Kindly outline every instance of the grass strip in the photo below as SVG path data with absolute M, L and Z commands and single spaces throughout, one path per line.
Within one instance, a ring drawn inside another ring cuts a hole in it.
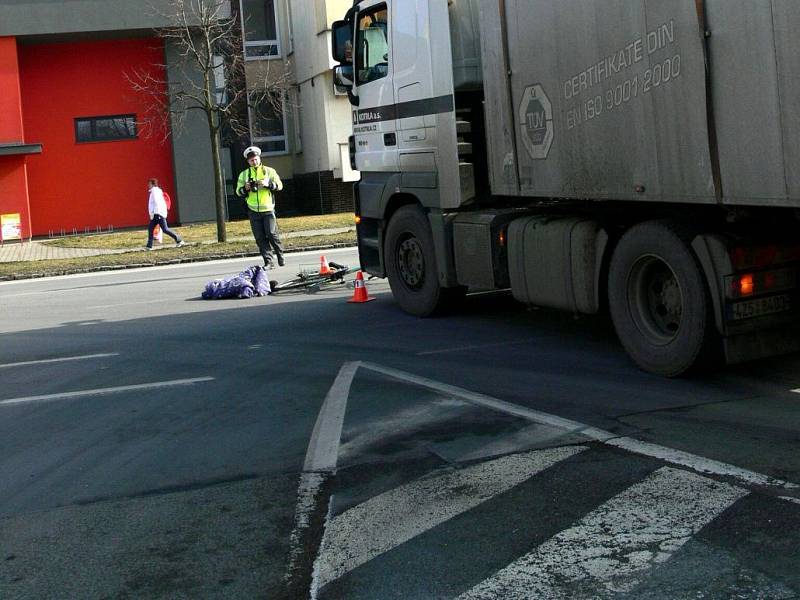
M 12 280 L 110 270 L 171 264 L 251 256 L 259 256 L 258 248 L 253 240 L 221 243 L 188 244 L 181 248 L 169 247 L 148 252 L 144 251 L 137 251 L 77 258 L 0 263 L 0 280 Z M 284 248 L 288 251 L 309 250 L 353 246 L 356 242 L 355 232 L 288 238 L 284 239 Z M 260 257 L 256 262 L 260 264 Z
M 147 228 L 136 228 L 112 233 L 80 235 L 48 240 L 43 243 L 55 247 L 101 249 L 123 249 L 143 247 L 147 240 Z M 354 227 L 354 213 L 339 213 L 331 215 L 320 215 L 277 218 L 282 233 L 337 228 Z M 172 228 L 189 243 L 217 242 L 216 222 L 195 224 Z M 226 222 L 226 231 L 229 242 L 239 238 L 248 238 L 252 236 L 249 220 Z M 172 242 L 166 237 L 165 243 Z

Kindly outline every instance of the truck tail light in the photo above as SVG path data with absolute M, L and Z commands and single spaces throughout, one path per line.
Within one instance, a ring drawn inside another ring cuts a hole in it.
M 766 271 L 740 274 L 729 277 L 728 294 L 730 298 L 735 299 L 782 291 L 793 290 L 798 287 L 797 270 L 793 268 L 784 268 Z
M 754 282 L 754 278 L 752 274 L 748 274 L 740 276 L 736 279 L 738 289 L 737 292 L 739 297 L 749 296 L 753 295 L 755 289 Z

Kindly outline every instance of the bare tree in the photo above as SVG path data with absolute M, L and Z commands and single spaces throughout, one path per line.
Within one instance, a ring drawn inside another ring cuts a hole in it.
M 282 110 L 282 101 L 289 85 L 289 69 L 267 74 L 255 88 L 248 89 L 245 78 L 243 38 L 239 19 L 230 0 L 165 0 L 166 10 L 153 9 L 167 26 L 156 29 L 157 36 L 174 49 L 180 58 L 179 63 L 170 65 L 170 77 L 167 76 L 167 64 L 125 73 L 134 91 L 146 95 L 150 102 L 141 121 L 145 134 L 160 135 L 163 139 L 184 129 L 188 115 L 196 111 L 204 112 L 210 137 L 214 178 L 217 237 L 219 242 L 227 241 L 225 222 L 225 191 L 221 152 L 223 131 L 238 139 L 249 136 L 248 105 L 254 108 L 268 104 L 276 110 Z

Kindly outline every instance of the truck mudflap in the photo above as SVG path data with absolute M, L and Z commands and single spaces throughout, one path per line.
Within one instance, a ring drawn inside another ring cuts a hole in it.
M 386 276 L 382 253 L 383 239 L 383 229 L 379 220 L 366 218 L 362 217 L 356 226 L 357 232 L 358 248 L 360 264 L 361 269 L 371 275 L 382 278 Z
M 800 245 L 794 242 L 760 243 L 742 243 L 722 234 L 697 235 L 692 245 L 705 273 L 714 306 L 716 327 L 722 337 L 726 361 L 730 364 L 761 358 L 800 351 Z

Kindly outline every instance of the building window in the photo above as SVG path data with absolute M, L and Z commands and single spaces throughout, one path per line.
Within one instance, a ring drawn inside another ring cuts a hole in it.
M 111 141 L 137 138 L 136 115 L 113 115 L 111 116 L 81 117 L 75 119 L 75 137 L 77 143 Z
M 244 37 L 244 50 L 246 59 L 266 59 L 280 56 L 280 48 L 275 7 L 275 0 L 242 0 L 242 13 Z
M 272 98 L 259 94 L 251 94 L 250 111 L 251 133 L 252 139 L 256 141 L 264 154 L 283 154 L 288 151 L 286 131 L 285 108 L 283 100 L 277 102 Z

